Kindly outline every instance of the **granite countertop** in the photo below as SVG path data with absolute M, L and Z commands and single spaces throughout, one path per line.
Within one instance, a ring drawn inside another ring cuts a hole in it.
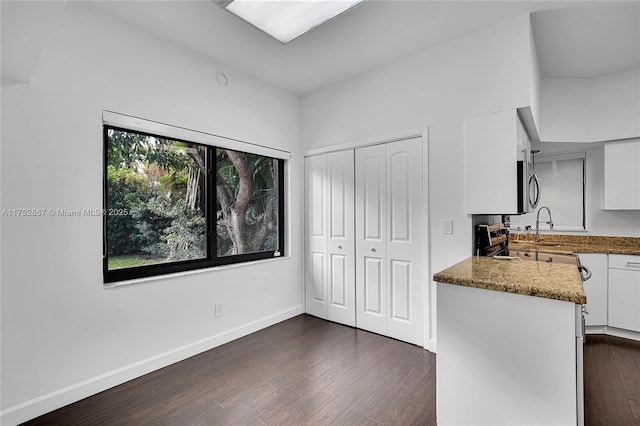
M 538 250 L 577 253 L 600 253 L 609 254 L 640 255 L 640 238 L 634 237 L 589 236 L 553 234 L 544 234 L 540 242 L 534 242 L 535 234 L 513 233 L 510 236 L 509 247 L 517 249 L 528 250 Z
M 570 302 L 578 304 L 586 304 L 586 298 L 579 272 L 575 265 L 569 264 L 540 262 L 516 259 L 495 259 L 491 257 L 483 257 L 475 256 L 466 259 L 434 275 L 433 279 L 439 282 L 512 293 L 546 298 Z

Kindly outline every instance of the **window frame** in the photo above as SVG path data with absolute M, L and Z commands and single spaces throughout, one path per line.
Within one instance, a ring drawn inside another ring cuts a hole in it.
M 125 126 L 111 123 L 103 119 L 103 209 L 104 213 L 103 218 L 103 279 L 105 285 L 138 279 L 211 268 L 220 266 L 252 262 L 260 260 L 276 258 L 285 256 L 285 225 L 286 221 L 285 210 L 285 169 L 287 160 L 281 156 L 272 157 L 261 152 L 251 152 L 243 146 L 239 149 L 232 146 L 233 142 L 220 146 L 191 140 L 165 132 L 142 130 L 137 126 Z M 185 260 L 111 270 L 108 267 L 109 256 L 108 251 L 108 168 L 109 130 L 123 131 L 153 137 L 163 138 L 199 146 L 205 148 L 205 172 L 204 193 L 206 210 L 204 214 L 205 221 L 206 257 L 201 259 Z M 223 256 L 218 257 L 217 251 L 216 186 L 217 168 L 215 150 L 219 148 L 231 150 L 247 154 L 258 155 L 278 161 L 278 247 L 274 250 Z M 238 145 L 252 145 L 236 141 Z M 176 128 L 182 132 L 187 129 Z M 221 137 L 210 135 L 214 138 Z M 137 119 L 136 124 L 141 121 Z
M 572 151 L 570 152 L 557 152 L 541 153 L 535 157 L 536 164 L 557 162 L 568 160 L 577 160 L 581 161 L 581 187 L 580 191 L 581 199 L 581 224 L 565 224 L 554 218 L 554 227 L 552 230 L 549 225 L 545 223 L 540 223 L 540 230 L 544 231 L 587 232 L 587 213 L 586 209 L 587 187 L 587 151 Z M 537 211 L 543 204 L 539 204 L 537 208 L 528 213 L 511 217 L 511 223 L 510 227 L 512 230 L 521 231 L 530 225 L 535 230 L 535 219 Z M 541 185 L 543 194 L 549 189 L 545 190 L 544 181 L 541 181 Z M 548 204 L 553 214 L 555 214 L 554 205 Z M 532 222 L 526 222 L 527 219 Z

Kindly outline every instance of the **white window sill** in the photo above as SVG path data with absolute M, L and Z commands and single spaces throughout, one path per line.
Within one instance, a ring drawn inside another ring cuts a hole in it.
M 186 271 L 147 277 L 108 283 L 103 284 L 104 289 L 110 289 L 125 286 L 146 283 L 161 280 L 171 279 L 198 274 L 214 272 L 224 270 L 240 268 L 244 268 L 265 263 L 276 262 L 290 259 L 290 256 L 280 256 L 282 257 L 277 257 L 246 262 L 223 265 L 207 268 L 197 269 Z

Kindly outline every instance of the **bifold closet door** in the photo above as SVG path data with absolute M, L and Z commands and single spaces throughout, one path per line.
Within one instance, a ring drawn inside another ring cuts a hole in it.
M 305 158 L 305 192 L 306 198 L 305 202 L 306 218 L 305 228 L 306 240 L 305 278 L 306 294 L 306 312 L 319 318 L 327 319 L 327 274 L 326 276 L 328 234 L 326 222 L 326 155 Z
M 355 255 L 354 178 L 354 150 L 349 150 L 327 154 L 327 164 L 328 244 L 327 248 L 328 258 L 328 320 L 352 326 L 356 324 L 355 287 Z
M 306 178 L 306 233 L 307 239 L 306 280 L 306 311 L 315 316 L 351 326 L 355 326 L 355 268 L 354 261 L 355 251 L 354 234 L 354 150 L 350 150 L 305 158 Z
M 377 145 L 356 150 L 356 304 L 357 327 L 384 335 L 387 334 L 386 318 L 387 314 L 386 297 L 387 256 L 386 249 L 387 234 L 386 181 L 386 150 L 384 145 Z
M 357 149 L 355 154 L 356 162 L 356 327 L 420 345 L 423 345 L 422 286 L 421 250 L 422 246 L 422 159 L 421 138 L 407 140 Z

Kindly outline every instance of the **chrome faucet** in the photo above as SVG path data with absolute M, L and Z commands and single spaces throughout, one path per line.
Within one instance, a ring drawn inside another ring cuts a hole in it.
M 552 220 L 551 213 L 549 207 L 540 207 L 538 210 L 536 220 L 536 236 L 535 241 L 538 242 L 539 240 L 539 229 L 540 219 L 539 221 L 540 216 L 540 212 L 544 209 L 548 210 L 549 220 L 548 222 L 542 222 L 550 225 L 550 229 L 554 229 L 554 225 Z

